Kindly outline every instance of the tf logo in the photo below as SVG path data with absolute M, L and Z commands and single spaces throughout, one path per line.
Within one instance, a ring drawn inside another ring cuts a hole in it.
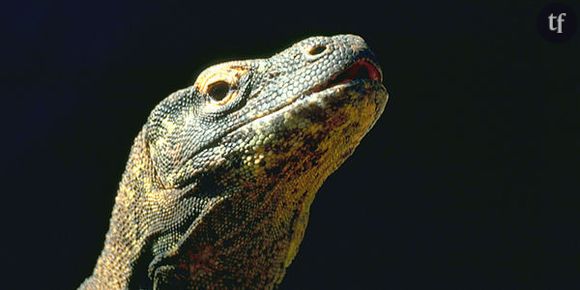
M 553 42 L 563 42 L 571 39 L 577 28 L 576 16 L 572 8 L 566 5 L 558 3 L 553 3 L 545 6 L 541 11 L 537 19 L 537 27 L 541 35 L 546 39 Z

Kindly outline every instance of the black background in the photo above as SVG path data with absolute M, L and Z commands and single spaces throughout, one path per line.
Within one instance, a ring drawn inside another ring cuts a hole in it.
M 90 274 L 103 243 L 117 187 L 133 139 L 156 103 L 173 91 L 190 85 L 202 68 L 220 61 L 268 56 L 307 36 L 353 33 L 363 36 L 381 61 L 390 99 L 385 113 L 354 154 L 322 187 L 313 205 L 309 227 L 299 253 L 288 272 L 281 289 L 580 289 L 580 210 L 579 188 L 580 126 L 579 35 L 564 43 L 550 43 L 537 32 L 536 17 L 546 3 L 478 3 L 467 1 L 403 1 L 326 3 L 283 1 L 263 3 L 208 1 L 94 1 L 47 1 L 32 3 L 23 1 L 0 10 L 2 125 L 2 234 L 1 239 L 2 289 L 74 289 Z M 579 13 L 578 4 L 568 3 Z

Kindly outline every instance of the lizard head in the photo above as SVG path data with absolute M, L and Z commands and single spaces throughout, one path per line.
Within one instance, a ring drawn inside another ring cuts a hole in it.
M 366 127 L 371 126 L 381 113 L 386 103 L 387 94 L 382 82 L 382 72 L 373 55 L 362 38 L 354 35 L 339 35 L 332 37 L 312 37 L 299 42 L 267 59 L 261 59 L 227 62 L 210 67 L 203 71 L 191 87 L 175 92 L 160 103 L 152 112 L 145 127 L 146 135 L 159 177 L 166 188 L 182 187 L 200 173 L 215 168 L 235 153 L 250 150 L 249 155 L 258 158 L 255 153 L 268 151 L 268 140 L 251 140 L 270 136 L 271 141 L 293 138 L 301 126 L 306 136 L 313 125 L 322 125 L 329 121 L 335 122 L 318 133 L 334 133 L 339 118 L 345 118 L 348 110 L 348 123 L 359 123 L 362 119 L 371 121 Z M 365 133 L 370 128 L 361 128 Z M 296 141 L 287 140 L 290 144 Z
M 245 255 L 263 250 L 269 239 L 280 247 L 263 267 L 274 274 L 259 276 L 280 279 L 284 268 L 288 266 L 296 253 L 306 225 L 310 203 L 321 184 L 352 152 L 383 111 L 388 95 L 382 83 L 382 73 L 373 54 L 362 38 L 352 35 L 338 35 L 331 37 L 312 37 L 299 42 L 269 58 L 227 62 L 210 67 L 201 73 L 191 87 L 176 92 L 163 100 L 152 112 L 143 130 L 159 188 L 173 192 L 181 192 L 183 197 L 174 199 L 174 204 L 164 200 L 164 214 L 190 212 L 178 218 L 170 218 L 169 228 L 161 230 L 153 247 L 153 253 L 157 261 L 150 266 L 150 275 L 154 276 L 155 269 L 171 264 L 173 268 L 189 263 L 183 254 L 188 240 L 190 250 L 201 244 L 217 247 L 228 247 L 220 236 L 227 236 L 237 240 L 228 244 L 243 248 Z M 193 253 L 190 257 L 208 256 L 211 251 L 205 248 Z M 253 242 L 242 240 L 251 234 L 256 237 Z M 178 257 L 178 261 L 169 262 L 168 257 Z M 268 233 L 267 227 L 278 229 L 273 233 Z M 222 269 L 221 273 L 232 273 L 237 271 Z M 256 264 L 263 255 L 252 258 Z M 220 265 L 239 264 L 220 261 Z M 172 208 L 186 208 L 176 212 Z M 247 246 L 240 247 L 240 240 Z

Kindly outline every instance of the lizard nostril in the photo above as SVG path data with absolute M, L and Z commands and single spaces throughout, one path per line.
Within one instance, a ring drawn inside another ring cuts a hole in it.
M 317 45 L 310 48 L 311 49 L 307 52 L 311 55 L 314 56 L 322 53 L 326 50 L 326 46 L 322 45 Z

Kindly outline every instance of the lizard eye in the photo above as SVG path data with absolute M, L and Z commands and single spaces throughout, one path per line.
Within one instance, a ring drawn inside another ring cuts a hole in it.
M 227 97 L 230 90 L 230 84 L 224 81 L 218 81 L 211 84 L 208 86 L 207 93 L 213 100 L 218 102 L 223 100 Z

